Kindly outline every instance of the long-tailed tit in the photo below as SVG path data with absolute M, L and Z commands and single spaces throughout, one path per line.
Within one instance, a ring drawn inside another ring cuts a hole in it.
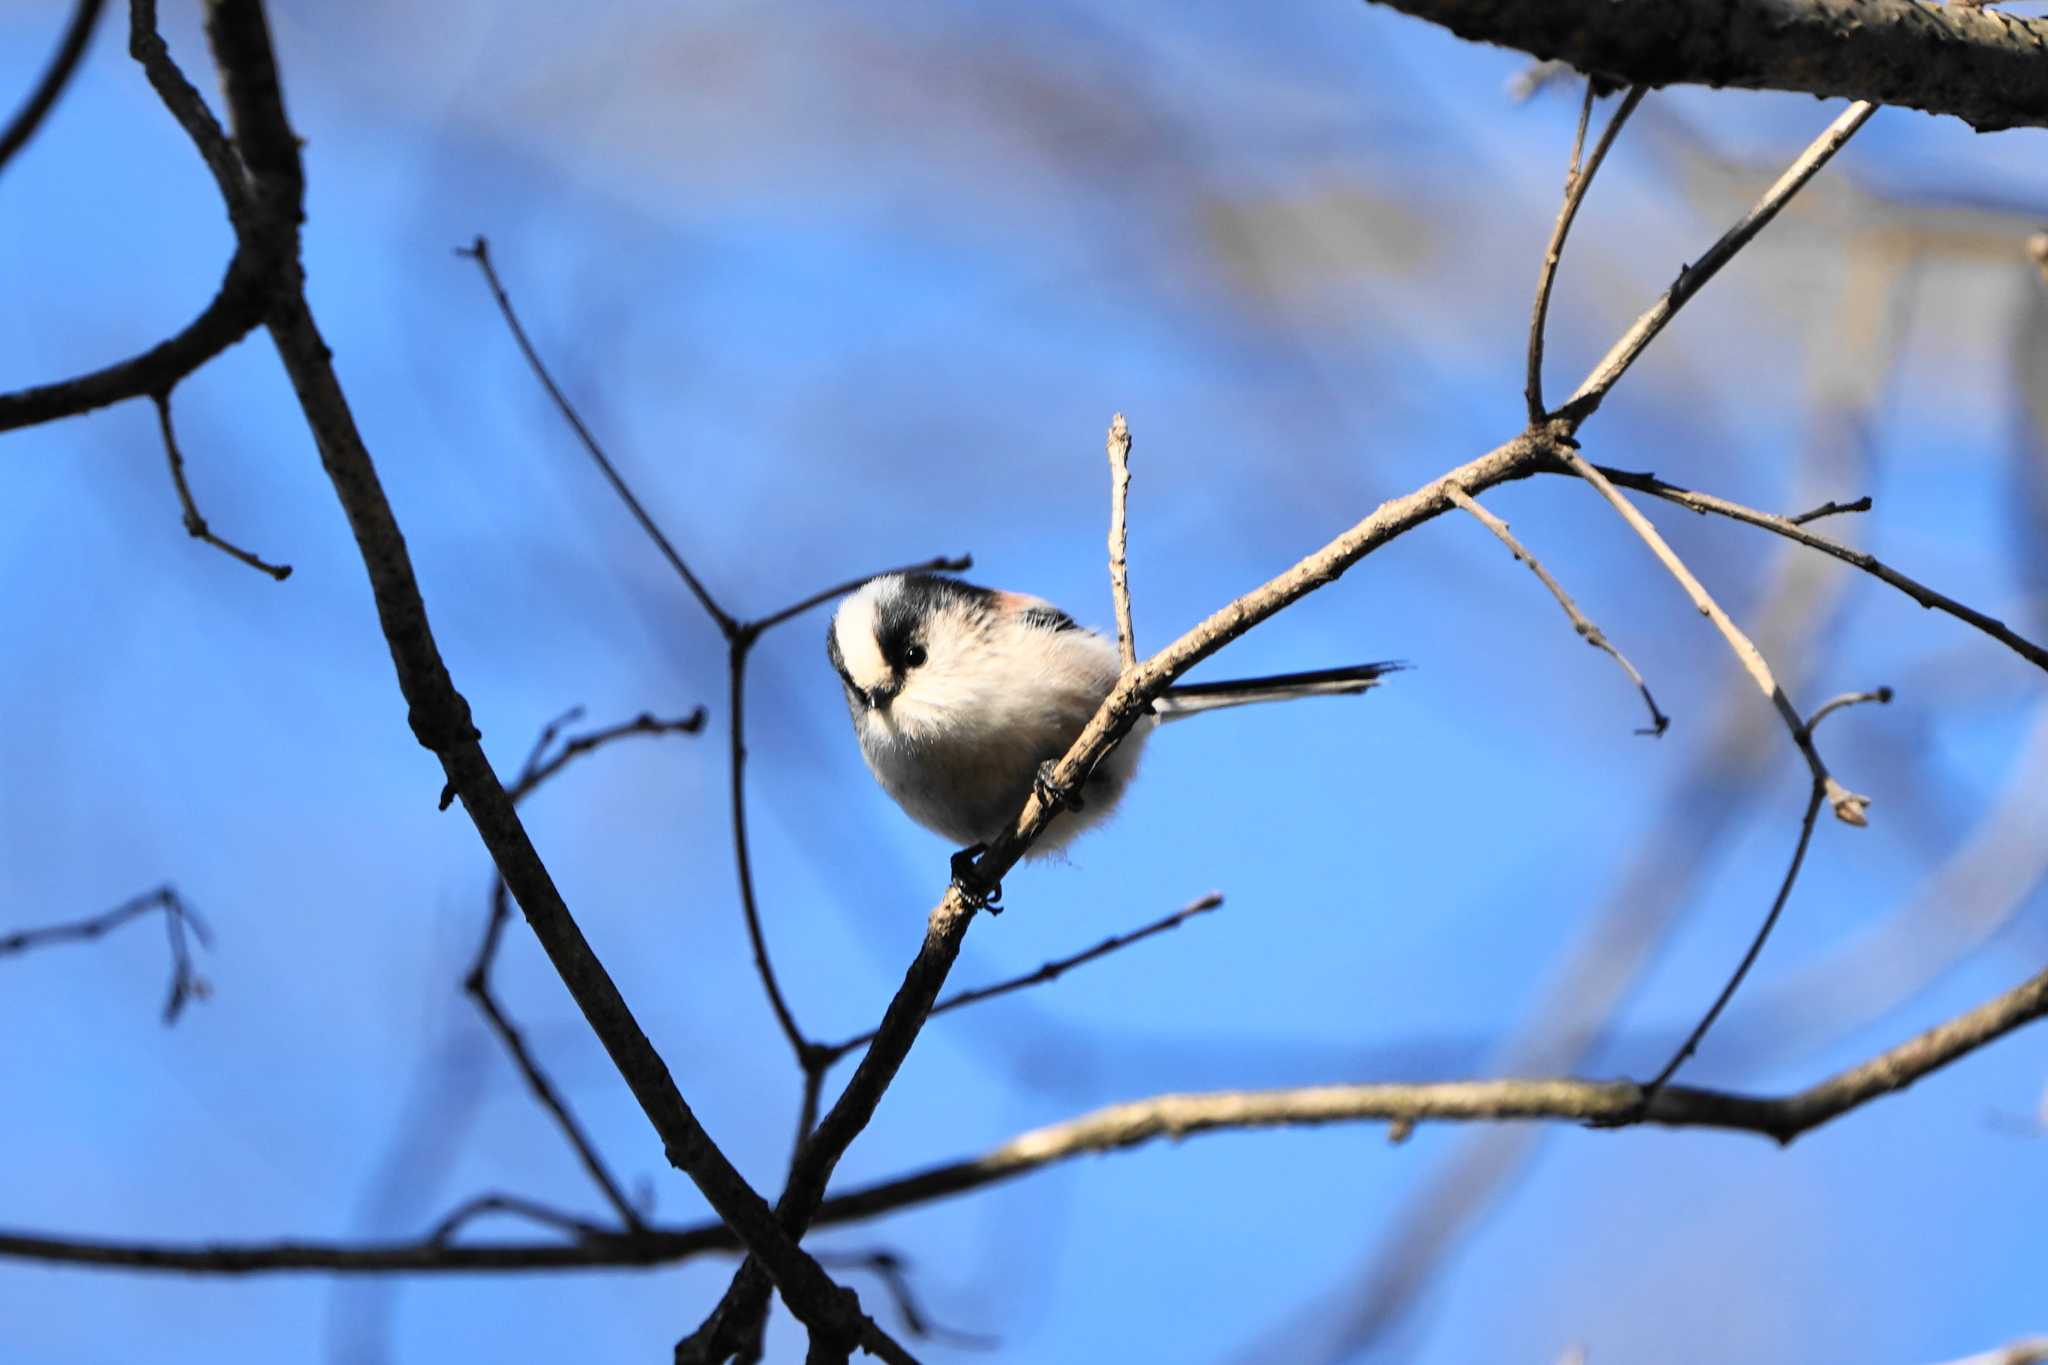
M 1051 764 L 1064 755 L 1113 688 L 1119 676 L 1118 646 L 1043 600 L 928 574 L 892 574 L 870 580 L 841 603 L 828 628 L 828 656 L 841 681 L 864 757 L 881 786 L 919 824 L 967 848 L 955 860 L 955 871 L 1007 829 Z M 1159 724 L 1200 712 L 1256 702 L 1365 692 L 1399 664 L 1380 662 L 1328 670 L 1169 688 L 1074 793 L 1058 793 L 1068 813 L 1044 829 L 1029 854 L 1053 852 L 1110 811 L 1132 775 L 1145 741 Z

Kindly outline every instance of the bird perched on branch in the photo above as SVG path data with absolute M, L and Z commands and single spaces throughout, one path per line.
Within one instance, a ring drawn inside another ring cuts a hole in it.
M 865 760 L 884 790 L 919 824 L 965 847 L 954 859 L 955 875 L 1010 825 L 1034 789 L 1065 806 L 1067 814 L 1041 832 L 1029 855 L 1049 854 L 1104 817 L 1120 799 L 1147 738 L 1160 724 L 1207 711 L 1252 703 L 1365 692 L 1402 665 L 1384 662 L 1236 681 L 1171 686 L 1076 791 L 1060 791 L 1049 783 L 1050 766 L 1065 754 L 1114 687 L 1121 672 L 1117 645 L 1038 597 L 984 588 L 932 573 L 890 574 L 869 581 L 841 602 L 828 628 L 828 655 L 842 686 Z

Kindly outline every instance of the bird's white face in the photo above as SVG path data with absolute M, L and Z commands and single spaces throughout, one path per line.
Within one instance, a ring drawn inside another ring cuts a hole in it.
M 1013 602 L 1021 599 L 945 579 L 894 575 L 873 580 L 851 595 L 834 615 L 827 646 L 865 740 L 921 740 L 995 701 L 983 693 L 1004 680 L 1004 672 L 989 657 Z

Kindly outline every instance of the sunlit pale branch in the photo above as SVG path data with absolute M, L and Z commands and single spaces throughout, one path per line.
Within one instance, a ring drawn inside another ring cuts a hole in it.
M 1111 470 L 1112 506 L 1108 536 L 1109 568 L 1120 660 L 1123 671 L 1129 672 L 1136 664 L 1135 642 L 1128 583 L 1127 554 L 1127 499 L 1130 480 L 1129 458 L 1132 441 L 1123 413 L 1116 413 L 1113 418 L 1106 440 L 1106 448 Z
M 1758 649 L 1726 613 L 1638 509 L 1621 496 L 1605 476 L 1568 445 L 1559 444 L 1556 456 L 1597 490 L 1637 534 L 1689 596 L 1696 608 L 1714 624 L 1758 688 L 1775 705 L 1823 794 L 1839 821 L 1858 826 L 1867 824 L 1868 799 L 1849 790 L 1830 774 L 1813 743 L 1809 726 L 1799 716 Z
M 1555 1079 L 1519 1079 L 1410 1084 L 1333 1085 L 1280 1090 L 1175 1094 L 1115 1105 L 1019 1135 L 981 1154 L 854 1189 L 821 1202 L 812 1221 L 821 1226 L 856 1222 L 977 1190 L 1074 1158 L 1211 1132 L 1365 1122 L 1474 1122 L 1564 1120 L 1602 1128 L 1651 1125 L 1755 1134 L 1785 1144 L 1876 1099 L 1901 1091 L 1932 1072 L 2048 1014 L 2048 972 L 2044 972 L 1960 1015 L 1801 1091 L 1777 1097 L 1671 1085 L 1651 1096 L 1635 1083 Z M 0 1258 L 192 1273 L 243 1274 L 297 1271 L 434 1273 L 499 1269 L 574 1269 L 656 1264 L 738 1249 L 730 1227 L 712 1223 L 573 1243 L 450 1245 L 429 1241 L 354 1245 L 304 1242 L 196 1245 L 132 1243 L 0 1231 Z
M 1585 616 L 1562 586 L 1513 534 L 1508 524 L 1488 511 L 1461 489 L 1452 484 L 1446 490 L 1451 499 L 1499 538 L 1518 561 L 1524 563 L 1551 593 L 1582 639 L 1611 656 L 1637 687 L 1650 713 L 1651 726 L 1636 732 L 1660 737 L 1669 726 L 1669 717 L 1661 712 L 1639 671 L 1605 636 L 1598 626 Z
M 1839 115 L 1744 215 L 1696 261 L 1682 268 L 1671 286 L 1612 347 L 1558 413 L 1574 427 L 1595 411 L 1613 386 L 1690 298 L 1772 221 L 1782 209 L 1876 111 L 1876 105 L 1859 101 Z
M 1607 125 L 1582 169 L 1580 159 L 1596 89 L 1596 79 L 1588 77 L 1565 182 L 1564 199 L 1547 245 L 1533 304 L 1527 349 L 1525 392 L 1528 419 L 1532 426 L 1542 424 L 1548 415 L 1543 399 L 1542 368 L 1548 307 L 1566 239 L 1592 181 L 1624 124 L 1646 94 L 1645 87 L 1630 88 Z

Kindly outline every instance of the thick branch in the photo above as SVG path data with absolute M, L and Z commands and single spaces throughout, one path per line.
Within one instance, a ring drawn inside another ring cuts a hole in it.
M 713 1207 L 761 1259 L 814 1339 L 843 1351 L 857 1343 L 892 1360 L 909 1357 L 860 1312 L 856 1297 L 836 1284 L 781 1231 L 767 1205 L 717 1148 L 689 1107 L 567 909 L 482 749 L 467 706 L 441 659 L 403 538 L 308 306 L 295 267 L 288 288 L 272 305 L 266 322 L 360 551 L 416 738 L 435 754 L 555 968 L 661 1137 L 670 1161 L 691 1177 Z M 296 225 L 303 184 L 296 139 L 286 117 L 265 16 L 257 0 L 214 0 L 206 26 L 232 115 L 235 145 L 250 177 L 252 197 L 273 220 Z
M 1802 92 L 1824 97 L 1846 97 L 1956 116 L 1981 131 L 2048 124 L 2048 82 L 2041 77 L 2043 53 L 2048 49 L 2048 20 L 2017 18 L 1992 11 L 1904 0 L 1557 0 L 1377 0 L 1469 39 L 1505 46 L 1627 83 L 1654 86 L 1689 84 Z

